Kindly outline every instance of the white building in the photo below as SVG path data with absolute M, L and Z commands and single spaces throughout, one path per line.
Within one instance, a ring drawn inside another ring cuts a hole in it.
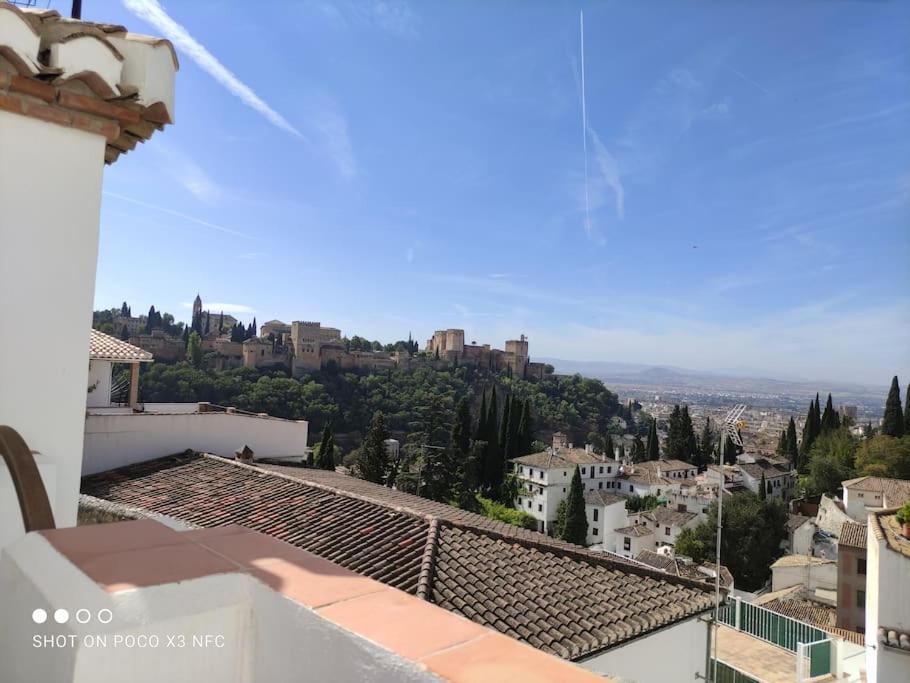
M 810 555 L 812 550 L 813 542 L 813 536 L 815 532 L 815 523 L 814 518 L 802 515 L 790 514 L 787 521 L 788 543 L 789 553 L 795 555 Z
M 866 476 L 842 482 L 843 490 L 843 503 L 846 514 L 855 521 L 865 523 L 869 513 L 875 511 L 887 508 L 897 508 L 910 499 L 910 481 L 882 477 Z
M 111 336 L 92 329 L 90 335 L 89 370 L 87 408 L 108 408 L 114 405 L 112 377 L 114 363 L 130 365 L 130 374 L 126 396 L 127 400 L 118 404 L 134 408 L 138 406 L 139 367 L 141 362 L 150 362 L 154 359 L 151 353 Z
M 617 494 L 601 490 L 586 491 L 584 496 L 587 522 L 587 546 L 599 544 L 606 550 L 612 552 L 615 548 L 615 536 L 614 529 L 624 526 L 628 523 L 625 504 L 626 498 Z
M 746 456 L 751 462 L 741 461 L 737 465 L 741 472 L 743 485 L 754 493 L 758 494 L 763 478 L 765 482 L 765 490 L 767 498 L 777 498 L 786 501 L 792 498 L 794 494 L 796 481 L 796 471 L 786 462 L 782 460 L 765 458 L 754 458 Z
M 633 559 L 644 551 L 654 551 L 657 545 L 655 538 L 655 529 L 645 524 L 632 524 L 614 530 L 615 536 L 615 545 L 614 550 L 615 554 L 628 558 Z
M 817 599 L 831 603 L 836 603 L 837 578 L 837 561 L 805 555 L 784 555 L 771 565 L 772 575 L 772 591 L 774 592 L 793 586 L 800 585 L 810 592 L 814 593 Z
M 871 513 L 868 518 L 866 592 L 865 596 L 866 622 L 865 627 L 867 680 L 871 683 L 886 683 L 910 680 L 910 538 L 904 535 L 896 519 L 895 509 Z
M 513 469 L 522 484 L 522 489 L 515 503 L 515 507 L 531 515 L 538 520 L 538 531 L 553 534 L 559 502 L 567 498 L 574 471 L 578 467 L 585 491 L 618 491 L 617 482 L 622 464 L 604 455 L 595 454 L 590 446 L 579 449 L 566 442 L 563 434 L 555 433 L 552 448 L 542 452 L 519 457 L 511 460 Z

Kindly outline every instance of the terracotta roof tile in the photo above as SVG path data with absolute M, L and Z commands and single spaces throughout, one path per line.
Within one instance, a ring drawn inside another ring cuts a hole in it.
M 520 528 L 332 472 L 284 467 L 263 468 L 243 465 L 212 456 L 193 454 L 158 459 L 83 478 L 84 493 L 207 527 L 236 524 L 266 533 L 365 575 L 424 598 L 461 615 L 551 653 L 570 659 L 582 657 L 711 608 L 714 601 L 709 587 L 697 581 L 673 577 L 603 553 L 597 553 Z M 297 469 L 293 478 L 284 472 Z
M 90 360 L 107 360 L 117 362 L 146 362 L 154 360 L 152 353 L 92 328 L 90 336 Z
M 863 549 L 867 548 L 867 525 L 849 521 L 843 522 L 837 545 Z

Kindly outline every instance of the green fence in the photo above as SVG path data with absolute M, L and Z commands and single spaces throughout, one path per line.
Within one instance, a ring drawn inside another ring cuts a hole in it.
M 713 674 L 711 678 L 714 683 L 762 683 L 757 679 L 753 678 L 738 670 L 719 660 L 712 660 L 713 668 Z
M 808 624 L 755 605 L 737 600 L 721 609 L 720 622 L 796 653 L 798 643 L 811 643 L 827 639 L 829 634 Z M 737 618 L 737 605 L 740 609 Z

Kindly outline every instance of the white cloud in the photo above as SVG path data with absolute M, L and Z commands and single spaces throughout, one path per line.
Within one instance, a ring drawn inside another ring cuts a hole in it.
M 236 97 L 263 116 L 275 126 L 300 138 L 304 137 L 296 128 L 258 96 L 251 88 L 241 81 L 201 44 L 181 25 L 176 22 L 166 13 L 157 0 L 123 0 L 125 7 L 137 16 L 154 26 L 157 30 L 174 43 L 175 47 L 186 55 Z
M 211 302 L 205 301 L 203 304 L 205 309 L 213 312 L 217 311 L 232 314 L 245 314 L 254 313 L 255 309 L 243 304 L 216 302 Z M 188 309 L 192 309 L 193 305 L 191 302 L 181 302 L 181 306 Z

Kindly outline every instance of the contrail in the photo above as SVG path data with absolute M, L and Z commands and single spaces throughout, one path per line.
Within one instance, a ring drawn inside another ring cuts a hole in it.
M 584 173 L 585 217 L 585 227 L 586 233 L 590 236 L 591 232 L 589 198 L 588 179 L 587 140 L 586 107 L 585 74 L 584 47 L 584 32 L 583 11 L 580 11 L 580 33 L 581 77 L 581 94 L 583 137 Z

